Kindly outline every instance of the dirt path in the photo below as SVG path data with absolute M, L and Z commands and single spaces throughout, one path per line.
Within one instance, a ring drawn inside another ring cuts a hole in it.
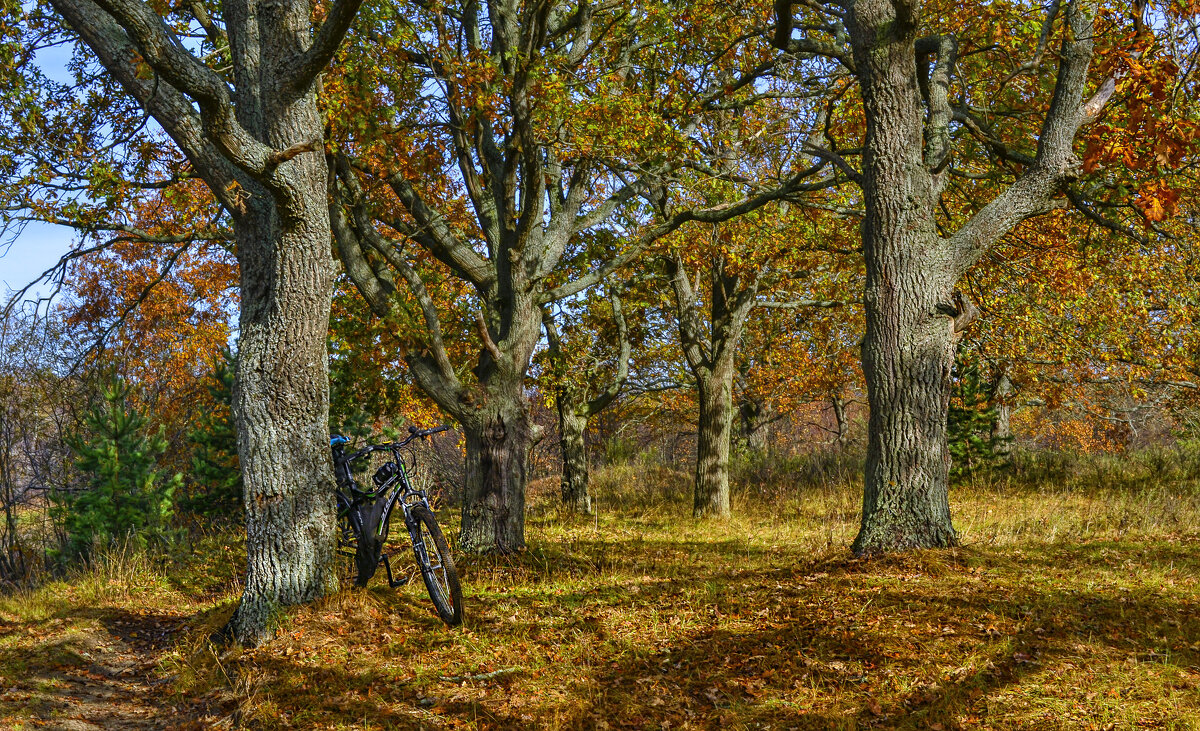
M 90 731 L 94 729 L 176 729 L 188 726 L 186 715 L 176 712 L 165 693 L 167 680 L 156 676 L 158 661 L 170 647 L 172 637 L 187 617 L 165 614 L 137 613 L 105 608 L 86 615 L 48 621 L 36 626 L 0 628 L 0 636 L 16 640 L 6 647 L 4 667 L 15 677 L 5 677 L 0 695 L 0 725 L 7 727 Z

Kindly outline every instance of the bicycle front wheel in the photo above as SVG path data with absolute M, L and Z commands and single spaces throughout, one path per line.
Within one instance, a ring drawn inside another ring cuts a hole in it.
M 422 505 L 417 505 L 410 510 L 409 515 L 415 526 L 413 548 L 426 587 L 440 618 L 449 626 L 456 626 L 462 623 L 462 593 L 457 573 L 446 541 L 431 512 Z

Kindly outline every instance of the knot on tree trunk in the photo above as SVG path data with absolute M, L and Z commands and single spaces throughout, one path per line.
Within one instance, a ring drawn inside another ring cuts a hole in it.
M 951 318 L 953 323 L 952 333 L 957 340 L 962 334 L 979 316 L 979 310 L 965 293 L 960 290 L 955 290 L 948 301 L 938 303 L 934 308 L 936 314 Z

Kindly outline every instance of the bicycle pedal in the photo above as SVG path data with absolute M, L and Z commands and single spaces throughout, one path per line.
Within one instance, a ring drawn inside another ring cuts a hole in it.
M 397 588 L 406 585 L 411 579 L 411 577 L 406 576 L 398 580 L 389 580 L 388 582 L 391 588 Z

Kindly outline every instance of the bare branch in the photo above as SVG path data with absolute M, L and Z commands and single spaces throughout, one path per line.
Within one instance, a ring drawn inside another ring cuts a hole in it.
M 167 276 L 173 269 L 178 260 L 187 250 L 192 242 L 188 242 L 177 249 L 168 256 L 162 268 L 154 279 L 145 286 L 134 301 L 128 304 L 114 321 L 104 328 L 89 347 L 81 354 L 71 368 L 72 374 L 80 367 L 90 354 L 103 347 L 108 337 L 121 326 L 125 323 L 129 316 L 150 296 L 153 291 Z
M 1067 198 L 1075 209 L 1079 211 L 1087 218 L 1105 229 L 1127 237 L 1142 244 L 1149 243 L 1149 238 L 1133 229 L 1102 215 L 1072 188 L 1068 187 L 1066 191 Z

